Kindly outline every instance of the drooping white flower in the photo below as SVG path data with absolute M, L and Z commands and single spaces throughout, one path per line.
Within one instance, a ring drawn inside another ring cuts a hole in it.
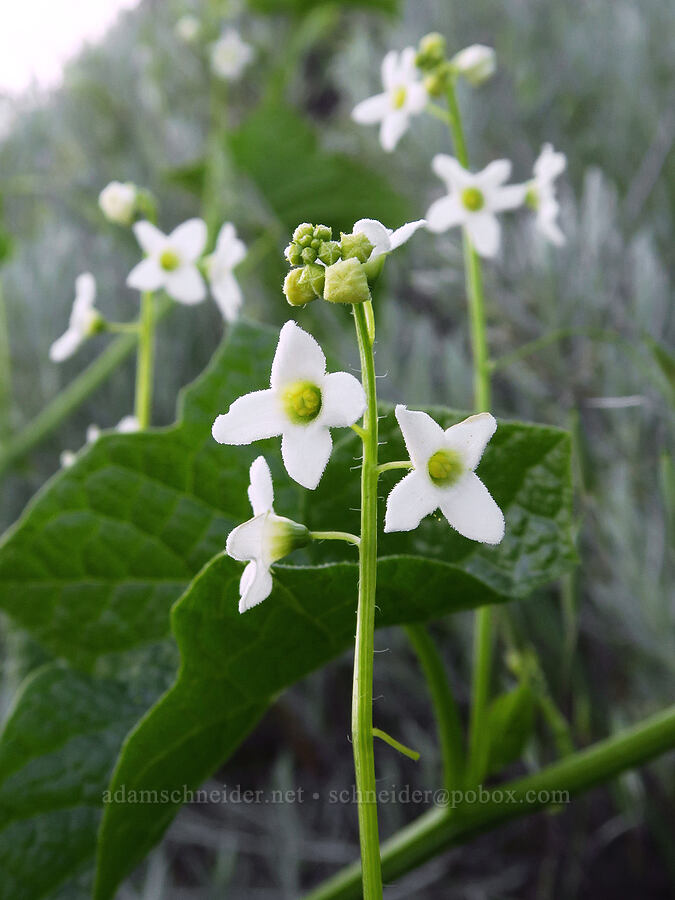
M 274 494 L 270 470 L 263 456 L 259 456 L 250 466 L 250 484 L 248 491 L 253 513 L 253 518 L 236 527 L 227 537 L 226 552 L 235 560 L 248 562 L 240 581 L 240 593 L 239 612 L 243 613 L 267 598 L 272 589 L 271 565 L 294 550 L 306 545 L 309 539 L 309 533 L 306 527 L 284 517 L 276 516 L 273 507 Z
M 407 223 L 395 230 L 389 229 L 380 222 L 373 219 L 361 219 L 354 224 L 352 232 L 363 234 L 374 247 L 367 262 L 373 261 L 384 254 L 391 252 L 408 241 L 416 231 L 427 224 L 425 218 L 413 222 Z
M 496 430 L 497 424 L 491 413 L 483 413 L 472 416 L 444 431 L 429 415 L 420 411 L 411 411 L 399 404 L 394 410 L 412 462 L 412 471 L 395 486 L 388 497 L 385 520 L 385 532 L 414 530 L 424 517 L 439 508 L 452 527 L 469 539 L 490 544 L 498 544 L 504 536 L 504 515 L 474 471 L 480 460 L 486 445 Z
M 366 404 L 365 394 L 359 381 L 349 373 L 342 372 L 326 374 L 326 359 L 316 340 L 292 321 L 282 327 L 271 371 L 270 389 L 253 392 L 236 399 L 226 414 L 216 417 L 212 431 L 214 439 L 220 443 L 240 445 L 278 435 L 282 436 L 282 457 L 289 476 L 309 490 L 317 487 L 333 449 L 330 428 L 351 426 L 363 414 Z
M 123 225 L 130 225 L 133 219 L 136 208 L 138 193 L 136 186 L 132 183 L 122 183 L 118 181 L 112 181 L 102 190 L 99 196 L 99 206 L 105 217 L 112 222 Z
M 155 291 L 162 288 L 174 299 L 184 304 L 191 305 L 202 301 L 206 295 L 206 286 L 196 264 L 202 255 L 207 241 L 207 228 L 204 220 L 193 218 L 180 225 L 167 236 L 148 221 L 138 221 L 133 227 L 134 233 L 146 257 L 132 269 L 127 278 L 127 286 L 142 291 Z
M 352 117 L 358 124 L 371 124 L 380 123 L 380 144 L 387 153 L 393 151 L 402 136 L 408 128 L 411 117 L 422 112 L 427 104 L 427 92 L 415 63 L 416 53 L 415 48 L 407 47 L 400 54 L 392 50 L 383 58 L 381 72 L 384 91 L 359 103 L 352 111 Z
M 536 223 L 539 230 L 547 239 L 557 246 L 565 244 L 565 237 L 557 222 L 560 207 L 556 197 L 554 184 L 555 180 L 566 168 L 566 156 L 560 152 L 556 152 L 550 143 L 545 143 L 534 165 L 534 179 L 527 185 L 526 200 L 527 204 L 536 210 Z
M 473 86 L 478 86 L 490 78 L 496 70 L 496 55 L 493 48 L 479 44 L 474 44 L 458 52 L 450 61 L 451 66 Z
M 464 169 L 455 158 L 445 154 L 437 154 L 432 161 L 432 169 L 446 184 L 449 194 L 431 204 L 427 214 L 427 228 L 433 232 L 439 233 L 458 225 L 465 227 L 475 249 L 481 256 L 492 257 L 497 254 L 500 244 L 500 227 L 496 214 L 523 205 L 527 188 L 523 185 L 503 185 L 511 173 L 511 163 L 506 159 L 494 161 L 477 174 Z
M 200 30 L 200 20 L 195 16 L 187 13 L 179 18 L 174 27 L 174 32 L 179 39 L 187 43 L 191 43 L 198 37 Z
M 242 303 L 242 294 L 238 283 L 233 273 L 234 268 L 246 257 L 246 246 L 237 236 L 235 226 L 227 221 L 221 228 L 217 239 L 215 251 L 205 260 L 211 291 L 225 320 L 234 321 L 238 316 Z
M 70 317 L 68 328 L 65 333 L 51 345 L 49 353 L 50 359 L 54 362 L 61 362 L 73 355 L 84 341 L 96 332 L 98 324 L 103 320 L 94 306 L 96 295 L 96 283 L 94 277 L 91 273 L 82 273 L 75 281 L 75 297 Z
M 237 80 L 241 75 L 243 71 L 253 58 L 254 54 L 253 47 L 244 41 L 235 29 L 227 29 L 211 48 L 211 63 L 212 71 L 220 78 L 230 81 Z

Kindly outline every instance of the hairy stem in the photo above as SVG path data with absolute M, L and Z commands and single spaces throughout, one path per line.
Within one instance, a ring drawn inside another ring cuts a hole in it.
M 372 342 L 368 326 L 368 318 L 363 304 L 354 304 L 353 309 L 360 356 L 362 377 L 367 403 L 363 424 L 363 457 L 361 473 L 361 536 L 359 548 L 359 585 L 352 702 L 352 737 L 357 794 L 362 872 L 363 897 L 367 900 L 379 900 L 382 896 L 382 888 L 374 761 L 372 712 L 375 602 L 377 562 L 377 531 L 378 427 L 376 385 Z
M 155 306 L 153 293 L 145 292 L 141 298 L 140 328 L 137 361 L 135 410 L 135 414 L 141 429 L 149 427 L 151 420 L 153 385 L 155 322 Z
M 350 533 L 338 531 L 313 531 L 309 533 L 312 540 L 339 540 L 358 546 L 360 543 L 360 538 L 356 535 Z

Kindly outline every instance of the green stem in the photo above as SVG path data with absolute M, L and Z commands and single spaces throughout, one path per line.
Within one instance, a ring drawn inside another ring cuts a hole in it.
M 454 790 L 462 785 L 464 773 L 464 742 L 460 717 L 447 677 L 444 664 L 436 645 L 427 630 L 422 625 L 406 625 L 405 631 L 417 655 L 425 676 L 430 692 L 439 734 L 443 766 L 443 784 L 445 789 Z
M 449 797 L 451 806 L 431 810 L 400 831 L 382 846 L 382 864 L 384 878 L 389 881 L 399 878 L 439 854 L 505 822 L 551 806 L 558 806 L 573 796 L 609 780 L 624 771 L 638 766 L 675 747 L 675 705 L 627 730 L 557 762 L 534 774 L 483 792 L 479 800 L 466 791 L 462 800 Z M 358 863 L 347 867 L 307 896 L 304 900 L 358 900 L 360 896 L 360 867 Z
M 11 359 L 7 317 L 2 283 L 0 280 L 0 441 L 2 441 L 11 433 Z
M 399 752 L 403 755 L 415 761 L 418 761 L 420 757 L 420 753 L 413 750 L 381 729 L 377 728 L 373 728 L 373 736 L 380 739 Z
M 385 463 L 378 465 L 378 473 L 382 473 L 390 470 L 405 469 L 412 469 L 412 462 L 408 460 L 409 461 L 396 461 Z
M 155 322 L 155 308 L 154 297 L 151 292 L 144 292 L 141 298 L 140 328 L 137 361 L 135 411 L 135 415 L 142 430 L 150 426 L 151 420 L 153 385 Z
M 358 546 L 360 543 L 360 538 L 356 535 L 350 533 L 337 531 L 313 531 L 309 533 L 312 540 L 340 540 Z
M 352 737 L 357 793 L 362 869 L 363 900 L 379 900 L 382 896 L 382 882 L 380 858 L 374 759 L 372 711 L 375 601 L 377 562 L 377 536 L 378 426 L 376 384 L 372 341 L 369 335 L 368 320 L 362 304 L 354 304 L 353 309 L 359 348 L 362 377 L 367 403 L 364 419 L 363 456 L 361 475 L 361 537 L 359 549 L 359 586 L 352 703 Z

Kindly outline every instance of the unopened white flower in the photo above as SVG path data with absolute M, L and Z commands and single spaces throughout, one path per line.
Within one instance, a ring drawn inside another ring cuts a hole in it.
M 99 324 L 102 320 L 100 315 L 94 307 L 96 295 L 96 281 L 91 273 L 82 273 L 75 281 L 75 297 L 70 317 L 68 328 L 65 333 L 51 345 L 49 353 L 50 359 L 54 362 L 61 362 L 73 355 L 84 341 L 96 332 Z
M 365 394 L 359 381 L 349 373 L 342 372 L 326 374 L 326 359 L 316 340 L 290 320 L 282 327 L 271 371 L 270 389 L 253 392 L 238 398 L 231 406 L 227 414 L 218 416 L 213 425 L 212 435 L 219 443 L 241 445 L 278 435 L 282 436 L 281 450 L 284 463 L 291 478 L 308 489 L 316 488 L 328 462 L 332 449 L 331 427 L 350 427 L 363 414 L 366 404 Z
M 270 568 L 273 563 L 309 542 L 309 533 L 306 527 L 284 517 L 276 516 L 273 507 L 274 494 L 270 470 L 263 456 L 259 456 L 250 466 L 250 485 L 248 491 L 253 513 L 253 518 L 238 526 L 228 535 L 225 551 L 234 559 L 248 562 L 240 581 L 240 593 L 239 612 L 242 613 L 265 600 L 271 592 L 273 586 Z
M 142 291 L 155 291 L 162 288 L 174 299 L 181 303 L 191 305 L 202 301 L 206 295 L 206 286 L 196 264 L 202 255 L 207 241 L 207 228 L 204 220 L 193 218 L 180 225 L 168 236 L 148 221 L 139 221 L 133 226 L 134 233 L 146 256 L 127 276 L 127 286 Z
M 380 222 L 373 219 L 361 219 L 355 223 L 352 230 L 354 234 L 362 233 L 374 247 L 367 262 L 371 262 L 379 257 L 396 249 L 408 241 L 419 228 L 426 226 L 426 220 L 422 219 L 408 223 L 395 230 L 389 229 Z
M 228 29 L 223 34 L 213 45 L 211 49 L 211 64 L 213 72 L 221 78 L 230 81 L 238 79 L 243 71 L 253 58 L 254 54 L 253 47 L 244 41 L 236 30 Z
M 200 20 L 194 15 L 187 14 L 178 19 L 174 27 L 175 34 L 179 39 L 188 43 L 192 42 L 198 37 L 200 30 Z
M 382 62 L 381 72 L 384 91 L 359 103 L 352 111 L 352 117 L 358 124 L 371 124 L 380 123 L 380 144 L 387 153 L 393 151 L 402 136 L 408 128 L 411 117 L 422 112 L 427 104 L 427 92 L 415 63 L 416 53 L 415 48 L 407 47 L 400 54 L 395 51 L 388 52 Z
M 205 260 L 211 291 L 217 303 L 225 320 L 234 321 L 238 316 L 242 303 L 242 294 L 238 283 L 233 273 L 234 268 L 246 257 L 246 246 L 237 236 L 236 230 L 233 224 L 228 222 L 221 227 L 217 240 L 215 251 Z
M 476 251 L 482 256 L 491 257 L 497 254 L 500 244 L 500 227 L 496 214 L 523 205 L 527 188 L 523 185 L 503 185 L 511 173 L 511 163 L 507 160 L 496 160 L 476 174 L 464 169 L 455 158 L 445 154 L 437 154 L 432 161 L 432 169 L 446 184 L 449 194 L 431 204 L 427 214 L 427 227 L 433 232 L 439 233 L 458 225 L 465 227 Z
M 556 197 L 554 184 L 555 180 L 566 168 L 566 156 L 560 152 L 556 152 L 550 143 L 545 143 L 542 148 L 541 152 L 534 165 L 534 178 L 527 186 L 526 201 L 536 212 L 536 223 L 539 230 L 547 239 L 557 246 L 565 244 L 565 237 L 557 222 L 560 207 Z
M 478 86 L 491 77 L 496 69 L 496 55 L 494 49 L 480 44 L 474 44 L 458 52 L 450 61 L 451 66 L 473 86 Z
M 452 527 L 469 539 L 490 544 L 498 544 L 504 536 L 504 516 L 484 485 L 474 472 L 490 439 L 496 430 L 497 424 L 491 413 L 483 413 L 472 416 L 444 431 L 429 415 L 420 411 L 409 411 L 404 405 L 397 405 L 395 412 L 412 464 L 412 471 L 395 486 L 388 497 L 385 520 L 385 532 L 408 531 L 415 529 L 424 517 L 439 508 Z
M 109 221 L 124 225 L 130 225 L 133 219 L 136 208 L 138 192 L 136 186 L 132 183 L 122 183 L 118 181 L 112 181 L 101 192 L 99 196 L 99 206 L 105 216 Z

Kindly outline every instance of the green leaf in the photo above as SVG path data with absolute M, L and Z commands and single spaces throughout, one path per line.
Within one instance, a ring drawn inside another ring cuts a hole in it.
M 501 771 L 505 767 L 519 758 L 533 730 L 536 699 L 531 687 L 527 681 L 522 681 L 516 688 L 497 697 L 491 704 L 488 711 L 487 726 L 488 738 L 488 755 L 487 764 L 481 776 L 480 780 L 487 775 Z

